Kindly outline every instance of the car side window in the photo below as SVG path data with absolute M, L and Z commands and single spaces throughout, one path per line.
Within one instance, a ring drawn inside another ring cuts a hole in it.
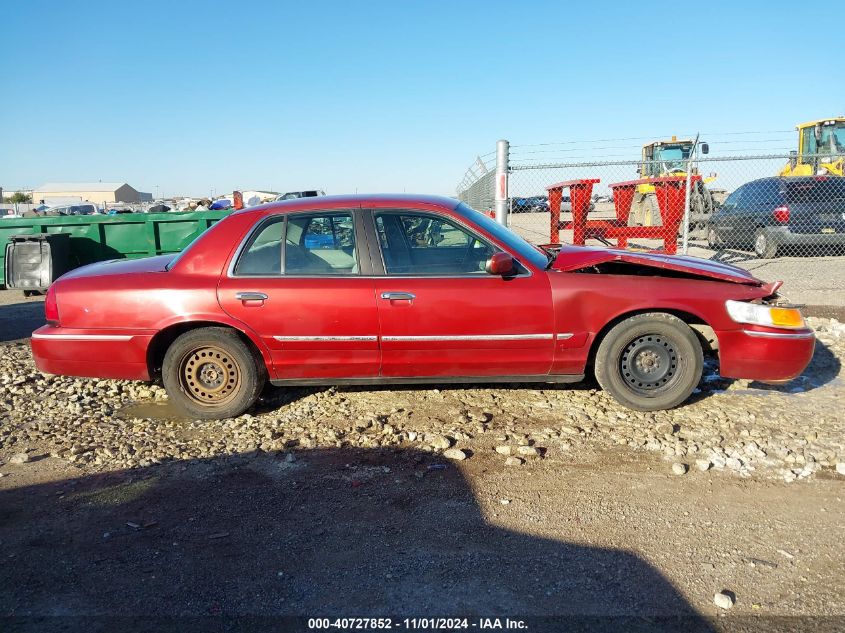
M 778 180 L 772 179 L 761 182 L 759 203 L 768 206 L 778 206 L 781 202 L 781 198 L 780 185 Z
M 777 180 L 759 180 L 746 184 L 741 188 L 742 194 L 739 205 L 742 209 L 757 209 L 759 206 L 776 205 L 779 198 L 779 188 Z
M 802 148 L 804 154 L 815 154 L 817 150 L 815 135 L 815 127 L 809 126 L 802 130 Z
M 276 276 L 281 274 L 282 240 L 285 226 L 284 215 L 271 221 L 256 233 L 242 253 L 234 269 L 235 275 L 264 276 Z
M 293 214 L 289 216 L 280 216 L 263 225 L 250 239 L 243 250 L 233 270 L 235 275 L 254 276 L 358 274 L 358 264 L 352 215 L 348 212 L 329 212 L 318 214 Z
M 405 212 L 383 212 L 375 214 L 376 229 L 387 275 L 448 275 L 485 274 L 485 264 L 495 251 L 491 245 L 454 222 L 443 217 L 425 213 Z
M 320 275 L 358 274 L 359 270 L 355 241 L 355 235 L 352 215 L 348 212 L 333 212 L 316 215 L 306 215 L 294 214 L 289 216 L 285 241 L 284 268 L 285 274 Z
M 738 204 L 738 209 L 742 210 L 746 210 L 757 204 L 759 200 L 759 183 L 752 182 L 747 184 L 742 188 L 742 192 Z

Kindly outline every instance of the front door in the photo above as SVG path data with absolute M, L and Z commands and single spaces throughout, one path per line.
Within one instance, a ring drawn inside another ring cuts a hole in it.
M 381 336 L 382 358 L 381 373 L 386 377 L 454 376 L 459 377 L 547 375 L 551 368 L 554 346 L 553 313 L 550 285 L 545 272 L 521 267 L 520 273 L 508 279 L 485 272 L 485 263 L 497 248 L 467 226 L 443 214 L 416 210 L 377 210 L 366 219 L 379 244 L 384 275 L 374 277 Z
M 366 251 L 361 254 L 358 210 L 339 209 L 285 214 L 266 218 L 247 239 L 236 260 L 218 285 L 218 300 L 225 311 L 257 332 L 271 353 L 276 379 L 364 378 L 377 376 L 379 368 L 378 317 L 372 277 L 361 274 L 370 272 Z

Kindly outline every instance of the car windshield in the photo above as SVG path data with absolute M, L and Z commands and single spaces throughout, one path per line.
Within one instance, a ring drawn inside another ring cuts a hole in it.
M 548 265 L 550 255 L 538 247 L 531 244 L 518 235 L 487 216 L 473 209 L 462 202 L 456 209 L 456 211 L 479 226 L 502 243 L 514 254 L 540 268 L 544 268 Z
M 666 171 L 685 167 L 685 161 L 689 158 L 691 151 L 691 145 L 684 145 L 682 146 L 666 146 L 655 148 L 654 160 L 664 162 Z
M 691 148 L 690 146 L 676 146 L 674 147 L 661 147 L 656 150 L 655 154 L 655 158 L 661 160 L 683 160 L 688 158 L 690 154 Z

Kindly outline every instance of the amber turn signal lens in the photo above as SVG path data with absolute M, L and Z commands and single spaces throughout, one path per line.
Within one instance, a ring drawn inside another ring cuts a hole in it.
M 799 310 L 794 308 L 780 308 L 774 307 L 770 309 L 772 325 L 781 327 L 798 328 L 802 327 L 805 324 L 803 318 Z

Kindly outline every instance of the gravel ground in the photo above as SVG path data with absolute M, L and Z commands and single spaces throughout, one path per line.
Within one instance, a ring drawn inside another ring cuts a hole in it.
M 644 414 L 623 409 L 590 383 L 571 387 L 268 389 L 252 413 L 217 423 L 176 418 L 161 387 L 131 382 L 42 376 L 35 370 L 26 341 L 0 344 L 0 543 L 10 563 L 0 567 L 0 614 L 366 614 L 389 607 L 394 615 L 519 614 L 719 615 L 727 598 L 714 595 L 724 589 L 737 597 L 730 614 L 776 616 L 845 614 L 842 483 L 845 472 L 842 365 L 845 354 L 845 326 L 835 320 L 810 319 L 818 338 L 815 359 L 802 377 L 780 388 L 718 378 L 712 365 L 689 404 L 671 411 Z M 796 621 L 767 619 L 764 628 L 790 630 Z M 718 628 L 719 619 L 701 621 Z
M 816 356 L 805 374 L 789 384 L 777 387 L 719 378 L 712 364 L 689 404 L 671 411 L 644 413 L 622 409 L 609 396 L 587 384 L 574 387 L 407 389 L 267 389 L 255 412 L 232 420 L 205 422 L 177 419 L 167 405 L 163 387 L 139 383 L 42 375 L 35 369 L 27 343 L 0 346 L 0 409 L 4 416 L 0 432 L 0 454 L 43 452 L 91 470 L 142 467 L 168 460 L 190 459 L 254 451 L 279 451 L 294 446 L 306 448 L 365 448 L 411 446 L 422 451 L 442 451 L 457 446 L 474 452 L 498 450 L 503 460 L 510 455 L 517 460 L 537 456 L 533 444 L 558 457 L 615 446 L 660 453 L 668 459 L 702 469 L 727 469 L 743 476 L 755 475 L 792 482 L 845 461 L 845 426 L 842 419 L 843 386 L 840 374 L 845 348 L 845 326 L 835 321 L 810 319 L 818 335 Z

